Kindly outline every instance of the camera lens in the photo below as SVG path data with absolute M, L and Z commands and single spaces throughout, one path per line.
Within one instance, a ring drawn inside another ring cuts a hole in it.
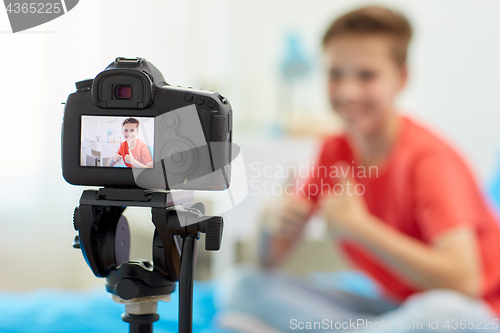
M 117 85 L 115 88 L 115 97 L 119 99 L 130 99 L 132 95 L 132 87 L 128 85 Z

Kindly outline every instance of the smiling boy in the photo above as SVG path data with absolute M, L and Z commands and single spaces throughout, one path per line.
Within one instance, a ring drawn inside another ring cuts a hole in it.
M 122 131 L 125 141 L 120 146 L 117 152 L 110 159 L 109 165 L 113 166 L 123 160 L 125 165 L 128 167 L 143 168 L 152 168 L 153 164 L 152 158 L 148 147 L 142 140 L 138 139 L 139 129 L 139 121 L 134 118 L 128 118 L 124 120 L 122 127 Z
M 423 322 L 426 328 L 429 320 L 440 320 L 439 330 L 446 331 L 445 320 L 472 320 L 478 329 L 495 328 L 492 324 L 500 314 L 500 231 L 497 219 L 490 210 L 471 172 L 462 159 L 447 143 L 408 117 L 399 115 L 394 100 L 405 86 L 408 78 L 407 49 L 412 33 L 410 24 L 402 15 L 381 7 L 365 7 L 346 14 L 335 20 L 324 35 L 323 44 L 328 73 L 328 92 L 332 108 L 345 123 L 345 133 L 324 140 L 316 167 L 346 166 L 378 167 L 377 177 L 352 178 L 347 175 L 333 179 L 313 171 L 301 191 L 314 185 L 321 190 L 303 195 L 285 196 L 267 212 L 261 239 L 266 251 L 262 251 L 261 262 L 268 267 L 278 267 L 298 242 L 303 226 L 315 210 L 325 218 L 332 240 L 338 243 L 352 264 L 373 278 L 380 286 L 383 294 L 380 299 L 368 299 L 334 291 L 324 293 L 291 283 L 278 274 L 248 273 L 232 289 L 228 307 L 234 311 L 252 315 L 276 329 L 289 331 L 291 319 L 308 322 L 330 319 L 339 321 L 363 318 L 396 322 Z M 363 186 L 362 195 L 339 191 L 331 193 L 335 183 L 345 188 L 355 183 Z

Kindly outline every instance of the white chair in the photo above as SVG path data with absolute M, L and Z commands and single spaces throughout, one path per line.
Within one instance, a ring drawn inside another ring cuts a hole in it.
M 81 162 L 81 166 L 95 166 L 96 164 L 96 159 L 92 154 L 91 146 L 90 144 L 90 140 L 88 139 L 84 139 L 82 143 L 81 150 L 81 154 L 80 158 Z

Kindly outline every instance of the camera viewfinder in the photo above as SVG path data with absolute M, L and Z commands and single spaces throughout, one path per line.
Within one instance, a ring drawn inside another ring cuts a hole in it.
M 130 99 L 132 96 L 133 91 L 131 86 L 127 85 L 116 85 L 114 93 L 116 98 L 121 99 Z

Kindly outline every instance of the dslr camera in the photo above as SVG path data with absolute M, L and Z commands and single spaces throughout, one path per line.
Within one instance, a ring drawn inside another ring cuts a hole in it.
M 101 186 L 121 188 L 206 190 L 224 190 L 230 186 L 230 166 L 232 150 L 232 109 L 227 99 L 215 92 L 168 85 L 159 70 L 143 58 L 125 58 L 119 57 L 93 79 L 76 82 L 76 92 L 69 95 L 65 106 L 62 130 L 62 169 L 65 180 L 74 185 Z

